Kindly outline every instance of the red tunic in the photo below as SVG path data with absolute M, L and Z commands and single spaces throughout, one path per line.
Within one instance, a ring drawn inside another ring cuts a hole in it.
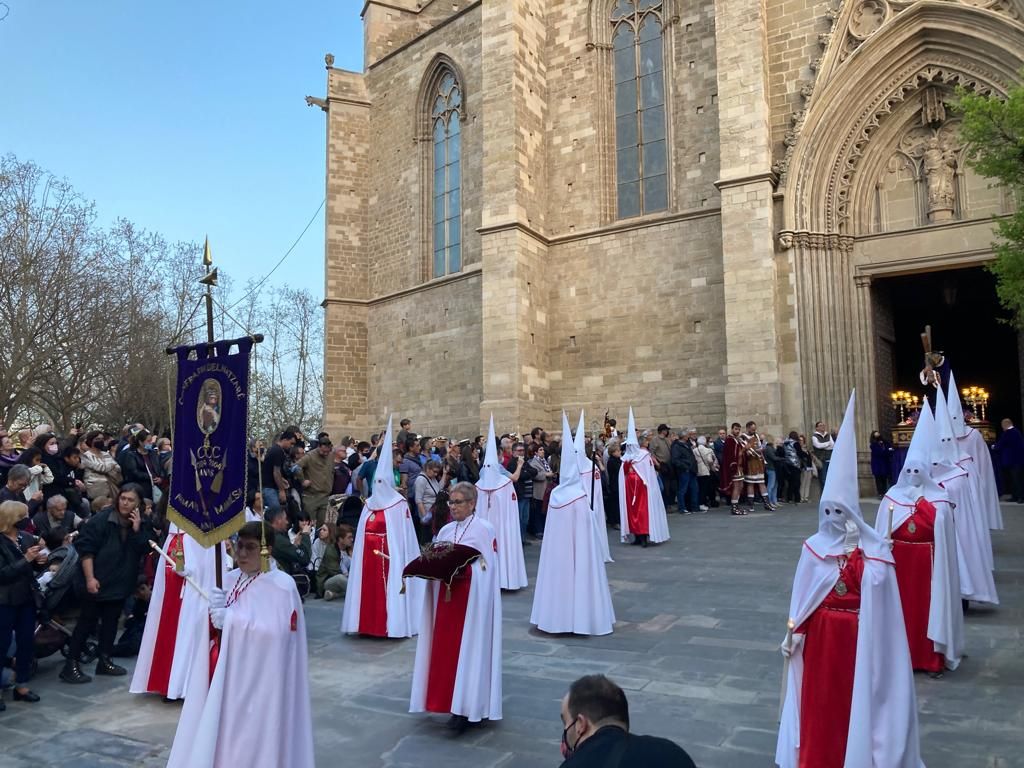
M 161 606 L 153 607 L 161 612 L 146 689 L 149 693 L 156 693 L 166 697 L 168 692 L 169 676 L 174 656 L 176 637 L 182 602 L 182 591 L 184 580 L 171 565 L 161 558 L 157 566 L 164 568 L 164 586 Z M 173 556 L 183 545 L 183 534 L 179 533 L 173 535 L 167 544 L 166 551 Z
M 934 533 L 936 509 L 933 504 L 922 498 L 917 501 L 911 516 L 891 534 L 894 543 L 893 554 L 913 669 L 939 673 L 944 667 L 943 655 L 935 651 L 933 642 L 927 637 L 931 594 L 931 582 L 934 560 Z
M 723 452 L 721 462 L 720 482 L 719 489 L 722 493 L 730 493 L 734 481 L 743 479 L 744 472 L 742 447 L 739 441 L 730 434 L 724 441 Z
M 624 486 L 626 495 L 627 517 L 629 532 L 635 535 L 649 535 L 649 521 L 648 492 L 645 484 L 631 461 L 623 461 L 622 470 L 625 474 Z
M 794 631 L 805 634 L 803 656 L 804 668 L 801 694 L 799 768 L 843 768 L 852 702 L 860 601 L 860 586 L 863 569 L 862 551 L 858 549 L 851 553 L 844 568 L 839 572 L 836 585 L 805 622 Z
M 386 532 L 386 519 L 383 509 L 369 514 L 365 527 L 361 567 L 362 571 L 358 632 L 362 634 L 383 637 L 387 637 L 387 612 L 386 593 L 389 565 L 389 559 L 374 552 L 389 554 Z
M 450 597 L 446 585 L 440 584 L 436 609 L 425 703 L 426 712 L 449 713 L 451 708 L 471 585 L 471 568 L 466 568 L 452 581 Z

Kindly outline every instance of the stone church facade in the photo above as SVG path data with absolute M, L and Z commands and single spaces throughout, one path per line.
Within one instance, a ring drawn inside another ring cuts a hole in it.
M 367 0 L 363 8 L 365 67 L 361 74 L 327 66 L 327 97 L 307 99 L 327 112 L 325 406 L 331 432 L 365 434 L 379 429 L 389 408 L 411 417 L 419 433 L 473 436 L 492 411 L 500 431 L 556 425 L 560 409 L 587 408 L 589 425 L 607 411 L 621 420 L 633 404 L 640 426 L 663 422 L 707 428 L 752 418 L 775 435 L 839 419 L 852 386 L 858 388 L 861 441 L 885 412 L 891 369 L 884 342 L 892 320 L 871 286 L 886 277 L 981 264 L 991 258 L 992 215 L 1008 211 L 1009 201 L 966 167 L 951 103 L 956 87 L 1002 95 L 1016 81 L 1024 61 L 1020 0 L 558 0 Z

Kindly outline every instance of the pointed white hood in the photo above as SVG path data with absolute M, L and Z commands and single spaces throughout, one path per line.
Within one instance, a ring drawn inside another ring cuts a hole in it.
M 404 500 L 396 488 L 394 480 L 392 421 L 392 416 L 389 415 L 386 431 L 381 439 L 378 462 L 374 474 L 371 493 L 370 497 L 366 500 L 366 507 L 376 510 L 386 509 Z
M 890 560 L 888 547 L 877 533 L 865 523 L 860 512 L 857 461 L 855 411 L 855 389 L 850 396 L 839 432 L 836 438 L 827 476 L 819 504 L 819 532 L 807 540 L 806 545 L 819 557 L 845 555 L 846 521 L 853 521 L 860 533 L 860 545 L 866 555 Z
M 950 373 L 946 400 L 950 420 L 952 423 L 954 436 L 959 437 L 966 437 L 970 430 L 964 417 L 964 411 L 954 375 L 951 369 Z
M 623 444 L 626 449 L 623 453 L 623 461 L 634 461 L 641 456 L 641 451 L 638 440 L 636 430 L 635 419 L 631 405 L 628 414 L 628 420 L 625 440 Z
M 930 475 L 932 446 L 937 442 L 934 418 L 926 395 L 921 411 L 921 415 L 917 424 L 898 480 L 887 492 L 886 497 L 899 504 L 914 505 L 922 495 L 931 502 L 948 499 L 945 490 L 940 487 Z
M 509 483 L 510 479 L 503 473 L 498 454 L 493 415 L 491 413 L 488 432 L 485 444 L 485 452 L 477 487 L 486 491 L 493 491 Z
M 563 507 L 577 498 L 585 498 L 585 492 L 580 479 L 580 470 L 576 448 L 571 439 L 572 435 L 566 415 L 563 410 L 562 421 L 563 439 L 561 445 L 561 450 L 559 470 L 559 483 L 551 493 L 549 502 L 550 506 L 558 508 Z
M 585 426 L 585 411 L 581 409 L 578 425 L 574 437 L 574 444 L 578 462 L 581 471 L 585 471 L 586 458 L 585 441 L 586 437 Z
M 935 432 L 937 439 L 933 442 L 932 465 L 932 475 L 937 481 L 942 482 L 943 478 L 951 475 L 962 474 L 962 470 L 956 464 L 961 458 L 958 442 L 955 437 L 945 398 L 940 392 L 936 394 L 935 421 Z

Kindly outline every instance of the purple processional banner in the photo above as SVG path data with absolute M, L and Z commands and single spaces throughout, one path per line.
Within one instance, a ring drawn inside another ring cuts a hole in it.
M 210 547 L 235 533 L 245 522 L 247 462 L 247 426 L 249 361 L 253 338 L 247 337 L 174 349 L 178 364 L 171 478 L 168 518 L 205 547 Z

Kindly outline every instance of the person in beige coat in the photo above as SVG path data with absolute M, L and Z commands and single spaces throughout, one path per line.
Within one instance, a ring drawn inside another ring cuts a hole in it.
M 84 480 L 88 497 L 92 500 L 104 497 L 112 499 L 117 498 L 122 479 L 121 467 L 107 449 L 107 440 L 101 432 L 93 431 L 86 435 L 85 441 L 87 448 L 81 455 L 81 465 L 84 471 Z

